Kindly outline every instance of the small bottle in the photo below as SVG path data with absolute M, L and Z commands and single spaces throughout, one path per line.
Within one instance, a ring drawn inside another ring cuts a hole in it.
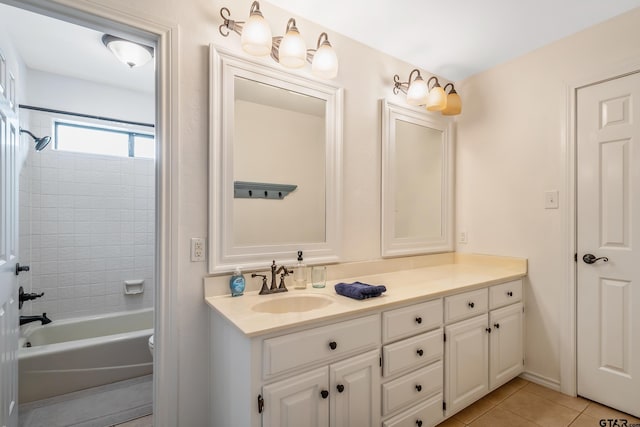
M 230 286 L 231 296 L 234 297 L 238 296 L 242 296 L 245 289 L 245 279 L 239 267 L 236 267 L 233 274 L 230 279 Z
M 303 262 L 303 252 L 298 250 L 298 262 L 294 269 L 294 289 L 306 289 L 307 285 L 307 275 L 306 266 Z

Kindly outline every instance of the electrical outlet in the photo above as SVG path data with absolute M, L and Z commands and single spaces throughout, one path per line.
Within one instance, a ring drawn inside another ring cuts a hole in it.
M 559 204 L 558 197 L 559 199 L 559 194 L 558 190 L 552 190 L 554 191 L 549 191 L 545 192 L 545 209 L 557 209 L 559 208 Z
M 191 238 L 191 262 L 198 262 L 205 261 L 205 240 L 202 238 Z
M 460 231 L 459 233 L 459 237 L 458 242 L 462 244 L 464 244 L 468 243 L 468 233 L 465 231 Z

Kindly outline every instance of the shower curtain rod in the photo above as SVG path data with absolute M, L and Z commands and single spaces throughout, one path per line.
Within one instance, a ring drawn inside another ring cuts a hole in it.
M 155 128 L 154 124 L 150 124 L 141 122 L 128 121 L 100 116 L 84 114 L 52 109 L 21 104 L 19 104 L 19 108 L 37 111 L 59 114 L 68 115 L 85 118 L 94 119 L 113 122 L 125 124 L 141 126 Z

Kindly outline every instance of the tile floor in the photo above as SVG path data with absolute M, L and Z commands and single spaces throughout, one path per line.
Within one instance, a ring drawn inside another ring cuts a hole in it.
M 635 424 L 640 425 L 640 419 L 628 415 L 591 401 L 578 397 L 571 397 L 520 378 L 516 378 L 455 415 L 439 425 L 438 427 L 543 427 L 600 427 L 600 419 L 628 419 L 628 426 Z
M 574 398 L 530 382 L 520 378 L 516 378 L 455 415 L 437 427 L 584 427 L 600 427 L 600 419 L 627 419 L 629 427 L 636 423 L 640 427 L 640 419 L 628 415 L 591 401 L 578 397 Z M 119 427 L 152 427 L 152 416 L 147 416 L 116 426 Z

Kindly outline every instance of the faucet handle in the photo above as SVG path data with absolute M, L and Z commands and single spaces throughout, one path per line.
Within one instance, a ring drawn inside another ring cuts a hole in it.
M 251 275 L 252 278 L 259 277 L 263 278 L 262 279 L 262 285 L 261 289 L 259 293 L 261 295 L 270 293 L 270 290 L 267 284 L 267 277 L 268 276 L 259 274 L 253 273 Z
M 280 282 L 278 287 L 278 291 L 281 292 L 287 292 L 288 290 L 285 285 L 285 281 L 284 277 L 288 275 L 288 272 L 285 268 L 284 273 L 283 272 L 280 276 Z

